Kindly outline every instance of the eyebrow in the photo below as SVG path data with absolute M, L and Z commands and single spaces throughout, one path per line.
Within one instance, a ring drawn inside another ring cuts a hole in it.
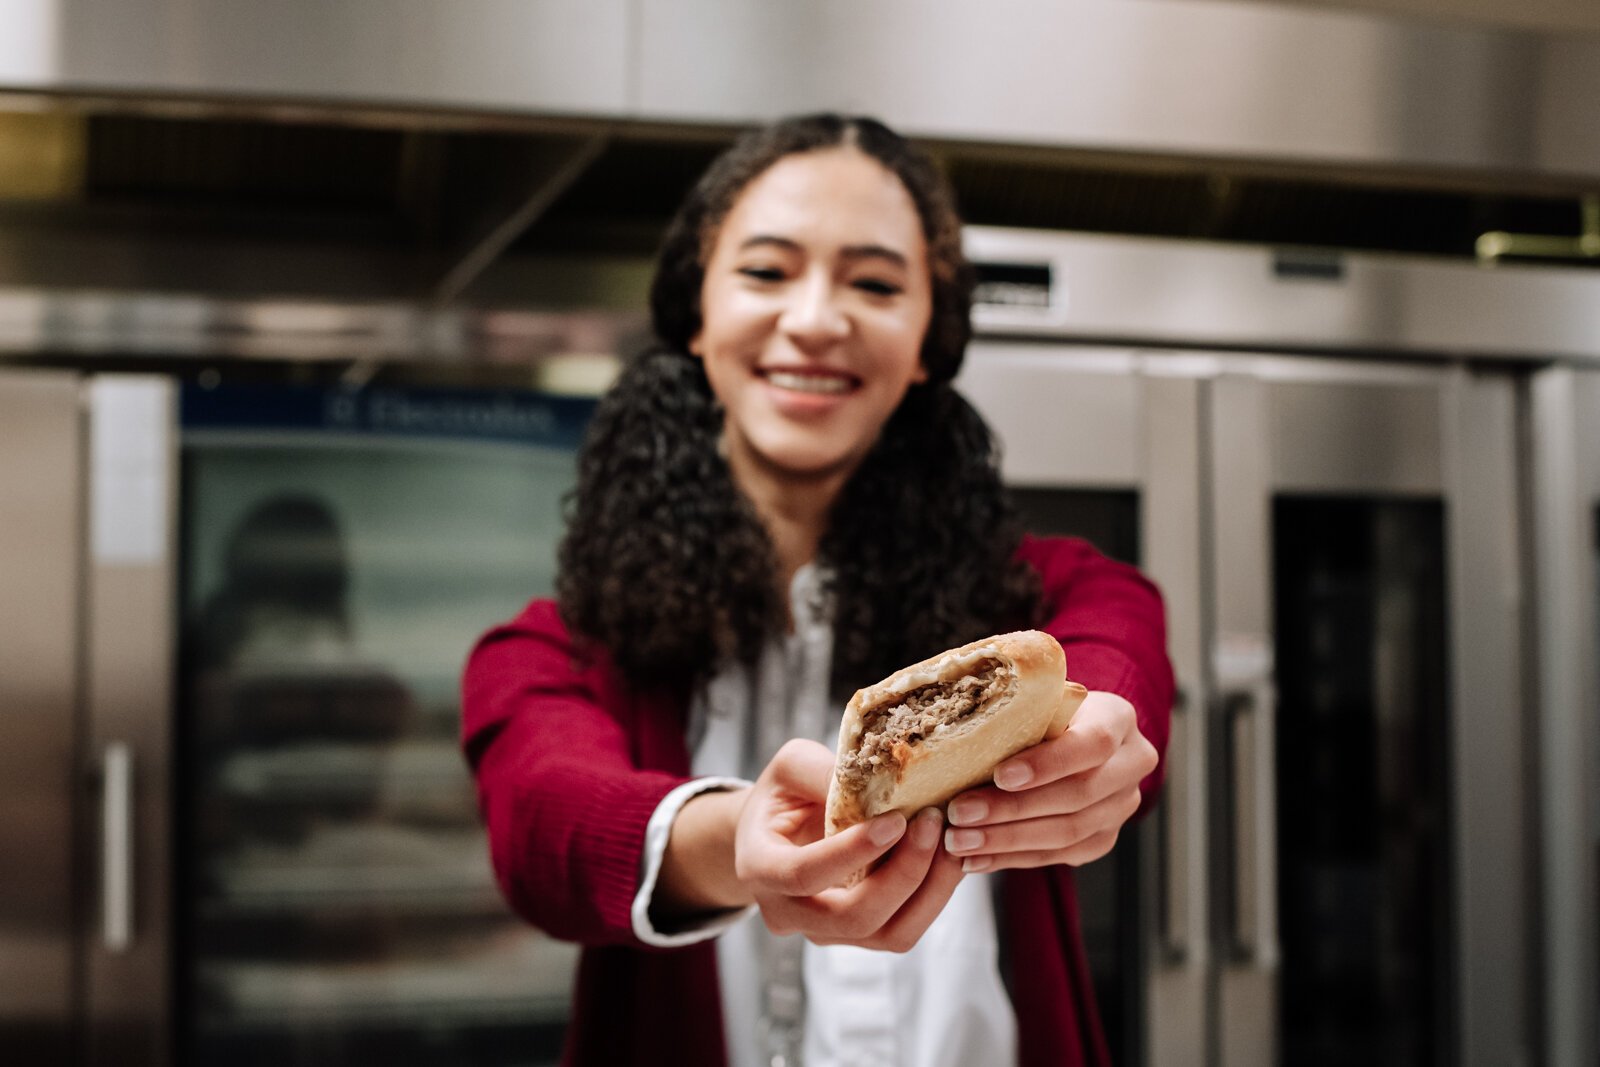
M 902 268 L 908 268 L 908 258 L 902 253 L 888 247 L 876 244 L 849 245 L 841 250 L 841 255 L 848 259 L 884 259 Z M 745 239 L 739 246 L 741 250 L 763 246 L 775 246 L 791 252 L 799 252 L 804 251 L 799 243 L 786 237 L 767 234 L 758 234 Z

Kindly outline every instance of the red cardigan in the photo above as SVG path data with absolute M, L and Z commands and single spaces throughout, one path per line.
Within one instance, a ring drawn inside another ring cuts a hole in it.
M 726 1058 L 713 941 L 666 951 L 645 946 L 633 936 L 630 907 L 637 890 L 646 823 L 666 793 L 689 777 L 690 757 L 685 741 L 688 693 L 643 693 L 628 689 L 605 664 L 575 665 L 572 642 L 553 601 L 535 600 L 517 618 L 486 633 L 472 652 L 464 677 L 463 746 L 474 771 L 498 884 L 514 910 L 552 936 L 583 944 L 564 1064 L 725 1064 Z M 1071 677 L 1092 689 L 1114 691 L 1133 702 L 1143 734 L 1164 753 L 1173 691 L 1160 594 L 1135 569 L 1105 558 L 1081 540 L 1028 538 L 1018 552 L 1041 576 L 1048 616 L 1042 627 L 1063 642 Z M 1005 871 L 1000 912 L 1022 1067 L 1108 1063 L 1106 1044 L 1093 999 L 1070 868 Z M 1153 803 L 1165 764 L 1143 781 L 1144 811 Z

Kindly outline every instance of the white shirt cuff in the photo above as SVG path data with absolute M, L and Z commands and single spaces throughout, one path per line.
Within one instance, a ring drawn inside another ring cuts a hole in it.
M 754 906 L 714 913 L 694 920 L 672 933 L 662 933 L 655 928 L 650 917 L 650 907 L 673 823 L 684 804 L 692 797 L 711 790 L 744 788 L 752 783 L 738 778 L 712 776 L 688 781 L 669 792 L 657 806 L 647 825 L 639 888 L 631 907 L 632 928 L 639 941 L 658 947 L 677 947 L 693 944 L 713 938 L 754 910 Z

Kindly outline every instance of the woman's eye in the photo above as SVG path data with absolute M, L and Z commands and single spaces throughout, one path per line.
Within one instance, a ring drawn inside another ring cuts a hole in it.
M 858 289 L 877 296 L 893 296 L 903 291 L 899 285 L 882 279 L 871 278 L 857 279 L 854 284 Z
M 774 282 L 782 280 L 783 274 L 781 269 L 773 267 L 747 266 L 739 268 L 739 273 L 752 279 L 763 282 Z

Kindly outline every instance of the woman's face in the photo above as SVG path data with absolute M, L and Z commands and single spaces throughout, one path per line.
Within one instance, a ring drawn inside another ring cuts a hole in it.
M 735 472 L 759 469 L 785 476 L 848 475 L 864 457 L 911 384 L 927 379 L 919 354 L 930 321 L 932 297 L 926 246 L 916 206 L 898 178 L 871 158 L 849 147 L 787 155 L 750 182 L 734 203 L 712 245 L 702 288 L 701 327 L 690 343 L 725 411 L 724 443 Z

